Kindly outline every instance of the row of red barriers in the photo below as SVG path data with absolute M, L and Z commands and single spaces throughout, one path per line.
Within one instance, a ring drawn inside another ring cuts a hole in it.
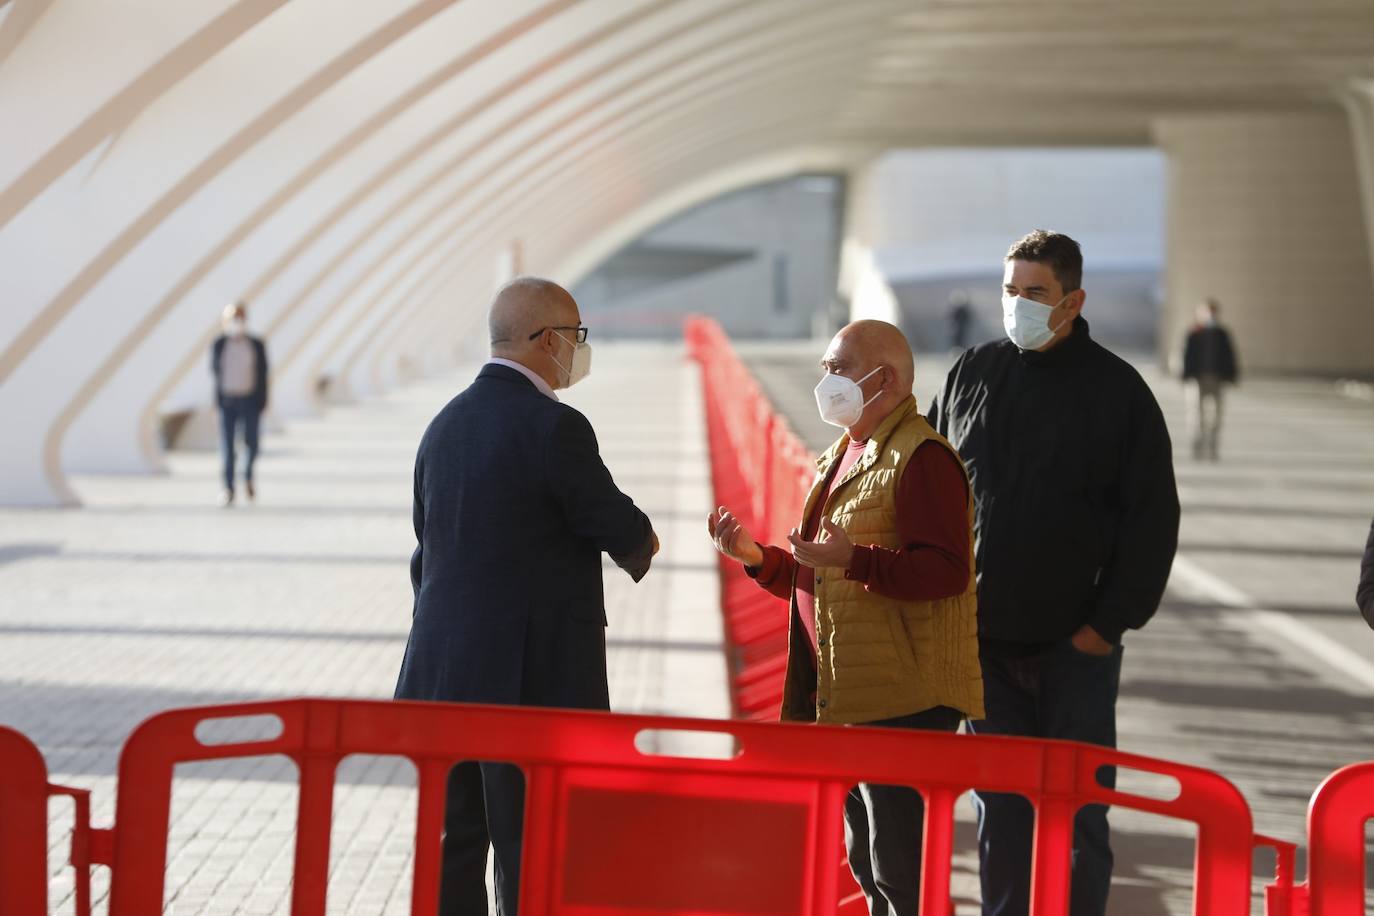
M 694 317 L 683 328 L 690 356 L 700 363 L 704 390 L 711 472 L 716 503 L 730 508 L 757 540 L 764 543 L 785 543 L 786 534 L 797 524 L 816 471 L 809 452 L 774 407 L 736 353 L 718 322 Z M 737 716 L 773 721 L 778 715 L 786 663 L 788 613 L 785 606 L 750 580 L 739 564 L 720 557 L 721 605 L 730 654 L 729 665 L 731 695 Z
M 112 873 L 109 916 L 141 916 L 163 910 L 173 770 L 179 763 L 278 754 L 293 758 L 301 772 L 291 912 L 297 916 L 321 915 L 326 910 L 335 773 L 342 759 L 355 753 L 408 757 L 419 775 L 411 912 L 433 914 L 437 905 L 441 826 L 447 770 L 458 760 L 502 760 L 519 764 L 526 776 L 526 803 L 521 912 L 527 916 L 590 916 L 603 913 L 820 915 L 835 913 L 845 870 L 833 852 L 845 795 L 859 781 L 914 785 L 926 799 L 922 912 L 949 913 L 954 802 L 971 788 L 1022 794 L 1036 806 L 1032 914 L 1067 913 L 1073 816 L 1084 803 L 1112 804 L 1197 824 L 1194 914 L 1241 916 L 1250 912 L 1252 830 L 1250 810 L 1234 785 L 1210 771 L 1076 743 L 879 729 L 673 718 L 490 706 L 331 699 L 302 699 L 176 710 L 157 715 L 134 730 L 120 757 L 115 825 L 90 833 Z M 22 735 L 0 728 L 0 911 L 9 916 L 37 916 L 45 912 L 46 778 L 41 756 Z M 1363 911 L 1363 824 L 1374 812 L 1374 762 L 1336 773 L 1313 800 L 1312 914 L 1352 916 Z M 643 754 L 635 741 L 645 731 L 726 733 L 736 749 L 728 760 Z M 1165 801 L 1102 788 L 1096 774 L 1105 766 L 1161 774 L 1177 782 L 1177 796 Z M 276 719 L 278 734 L 231 744 L 205 744 L 196 736 L 203 723 L 248 717 Z M 1270 899 L 1291 907 L 1270 915 L 1299 914 L 1292 886 L 1271 889 Z

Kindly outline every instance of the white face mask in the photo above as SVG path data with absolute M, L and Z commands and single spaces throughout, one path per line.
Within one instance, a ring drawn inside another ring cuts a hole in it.
M 227 333 L 232 336 L 239 336 L 246 333 L 246 322 L 242 319 L 235 319 L 229 321 L 226 326 Z
M 555 362 L 567 373 L 568 379 L 563 387 L 567 388 L 586 378 L 590 374 L 591 366 L 592 349 L 590 345 L 584 342 L 578 343 L 567 338 L 555 331 L 555 335 L 561 339 L 572 344 L 574 348 L 570 367 L 566 366 L 555 357 Z
M 1009 339 L 1022 350 L 1037 350 L 1049 342 L 1063 324 L 1053 329 L 1049 325 L 1049 319 L 1054 310 L 1067 299 L 1067 295 L 1052 307 L 1023 297 L 1004 296 L 1002 300 L 1004 316 L 1004 328 Z
M 879 371 L 881 367 L 877 367 L 856 382 L 843 376 L 829 373 L 819 382 L 814 391 L 819 413 L 824 422 L 839 427 L 846 428 L 858 422 L 865 408 L 882 393 L 881 389 L 871 398 L 865 401 L 859 384 Z

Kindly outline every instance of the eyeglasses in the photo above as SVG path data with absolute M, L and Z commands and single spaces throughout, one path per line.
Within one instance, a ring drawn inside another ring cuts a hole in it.
M 541 328 L 529 335 L 528 340 L 533 341 L 546 330 L 570 330 L 576 332 L 576 343 L 580 344 L 585 343 L 588 335 L 588 328 L 584 326 L 546 326 Z

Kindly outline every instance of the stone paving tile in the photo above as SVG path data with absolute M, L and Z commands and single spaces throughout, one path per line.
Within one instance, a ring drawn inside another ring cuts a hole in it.
M 0 510 L 0 722 L 28 734 L 43 750 L 54 781 L 92 789 L 96 825 L 112 822 L 116 753 L 133 726 L 156 711 L 187 705 L 300 695 L 390 697 L 409 624 L 410 489 L 414 451 L 425 425 L 442 404 L 472 379 L 468 370 L 311 420 L 292 422 L 264 439 L 257 504 L 217 509 L 217 458 L 209 453 L 176 453 L 165 477 L 79 477 L 75 483 L 87 507 L 69 511 Z M 677 346 L 598 346 L 596 372 L 565 397 L 590 416 L 616 480 L 654 520 L 664 548 L 649 576 L 637 586 L 613 566 L 606 571 L 612 705 L 619 711 L 722 717 L 729 714 L 713 553 L 700 528 L 711 503 L 698 375 Z M 287 913 L 294 838 L 296 768 L 282 757 L 179 766 L 173 799 L 167 913 Z M 348 760 L 340 770 L 331 871 L 330 913 L 408 913 L 415 774 L 408 763 L 382 758 Z M 64 867 L 70 806 L 54 803 L 49 840 L 54 912 L 71 913 L 72 878 Z M 101 912 L 109 876 L 97 868 L 95 886 Z
M 1157 395 L 1170 428 L 1183 513 L 1179 557 L 1163 606 L 1147 627 L 1126 637 L 1118 724 L 1122 749 L 1215 769 L 1236 783 L 1252 806 L 1257 832 L 1301 842 L 1307 802 L 1324 776 L 1343 764 L 1374 758 L 1374 638 L 1352 603 L 1359 561 L 1374 509 L 1374 402 L 1342 396 L 1340 386 L 1324 380 L 1246 379 L 1227 401 L 1221 463 L 1196 463 L 1190 456 L 1183 391 L 1178 381 L 1161 376 L 1150 356 L 1130 357 Z M 1185 825 L 1118 809 L 1112 816 L 1117 865 L 1110 911 L 1133 916 L 1191 912 L 1193 830 Z M 738 348 L 767 392 L 810 447 L 817 451 L 833 441 L 835 430 L 818 421 L 812 396 L 824 343 L 739 344 Z M 955 885 L 962 913 L 976 913 L 976 863 L 970 813 L 962 805 Z M 943 354 L 917 354 L 916 394 L 924 407 L 942 382 L 952 357 Z M 1122 790 L 1147 792 L 1146 780 L 1123 772 Z M 1218 593 L 1241 592 L 1234 604 L 1218 600 Z M 1272 857 L 1260 856 L 1257 869 L 1272 869 Z

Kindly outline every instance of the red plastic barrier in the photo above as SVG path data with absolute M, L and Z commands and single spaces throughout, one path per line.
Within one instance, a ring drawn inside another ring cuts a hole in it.
M 471 758 L 519 763 L 528 780 L 521 909 L 526 916 L 587 916 L 612 910 L 631 913 L 835 914 L 843 868 L 834 851 L 844 796 L 856 781 L 914 784 L 927 798 L 922 912 L 948 913 L 954 802 L 971 787 L 1025 794 L 1037 808 L 1032 913 L 1066 913 L 1073 815 L 1083 803 L 1101 802 L 1193 821 L 1199 825 L 1194 913 L 1210 916 L 1243 916 L 1249 908 L 1251 821 L 1247 805 L 1231 784 L 1212 772 L 1073 743 L 873 729 L 634 716 L 504 707 L 346 700 L 294 700 L 181 710 L 161 714 L 140 725 L 125 747 L 120 764 L 110 916 L 159 913 L 163 900 L 172 773 L 179 762 L 273 754 L 286 754 L 300 765 L 301 783 L 292 912 L 298 916 L 324 913 L 335 768 L 343 757 L 354 753 L 399 755 L 416 762 L 419 786 L 413 913 L 435 912 L 445 776 L 452 762 Z M 725 761 L 645 755 L 635 748 L 635 737 L 644 730 L 685 730 L 733 735 L 738 755 Z M 1107 764 L 1165 774 L 1177 779 L 1182 790 L 1172 802 L 1143 798 L 1099 787 L 1094 774 Z M 280 737 L 242 744 L 205 746 L 194 737 L 197 725 L 206 720 L 263 715 L 281 719 Z
M 765 543 L 784 543 L 787 533 L 797 524 L 816 471 L 810 453 L 770 403 L 716 321 L 692 317 L 683 327 L 689 353 L 701 366 L 715 504 L 730 507 L 756 539 Z M 736 715 L 769 721 L 777 718 L 781 699 L 788 624 L 786 604 L 759 589 L 744 573 L 739 564 L 720 557 L 721 603 L 730 655 L 731 694 Z
M 88 916 L 91 911 L 90 867 L 95 864 L 108 864 L 100 833 L 90 829 L 90 791 L 48 783 L 45 763 L 38 749 L 23 734 L 0 725 L 0 916 L 47 913 L 47 839 L 48 799 L 54 796 L 69 796 L 74 802 L 74 822 L 70 850 L 70 863 L 74 869 L 74 911 L 77 916 Z
M 0 727 L 0 912 L 7 916 L 44 916 L 47 911 L 47 774 L 43 759 L 37 748 L 23 735 L 9 728 Z
M 1311 913 L 1315 916 L 1355 916 L 1365 913 L 1365 888 L 1366 824 L 1374 815 L 1374 760 L 1344 767 L 1327 777 L 1311 798 L 1308 816 L 1309 857 L 1307 891 Z

